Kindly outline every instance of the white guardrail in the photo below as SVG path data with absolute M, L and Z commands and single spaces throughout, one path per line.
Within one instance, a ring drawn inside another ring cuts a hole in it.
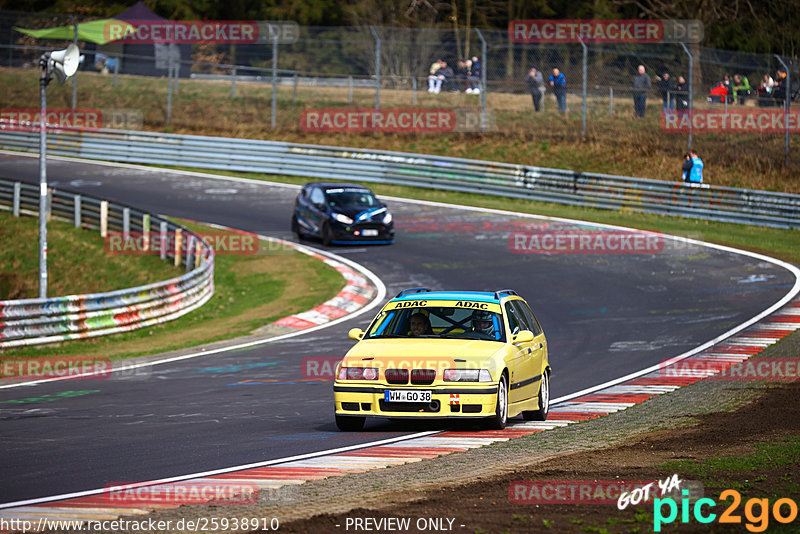
M 439 156 L 257 140 L 126 131 L 54 131 L 48 134 L 48 153 L 60 155 L 112 161 L 238 171 L 393 184 L 521 198 L 571 205 L 675 215 L 719 221 L 785 228 L 800 228 L 800 195 L 706 185 L 694 187 L 682 182 L 672 182 Z M 0 147 L 38 153 L 38 132 L 10 131 L 16 126 L 0 120 Z
M 214 251 L 206 242 L 185 227 L 131 207 L 81 195 L 50 189 L 48 199 L 49 217 L 72 222 L 76 228 L 99 230 L 104 237 L 110 232 L 119 232 L 123 241 L 134 232 L 137 239 L 158 240 L 160 257 L 187 270 L 182 276 L 142 286 L 102 293 L 64 296 L 42 299 L 0 300 L 0 349 L 106 335 L 149 326 L 175 319 L 201 306 L 214 294 Z M 0 180 L 0 209 L 9 210 L 15 215 L 38 215 L 39 186 L 6 180 Z

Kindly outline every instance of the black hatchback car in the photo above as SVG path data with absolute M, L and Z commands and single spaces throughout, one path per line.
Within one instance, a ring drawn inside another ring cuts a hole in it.
M 368 188 L 357 184 L 325 183 L 314 182 L 305 184 L 296 199 L 291 224 L 292 231 L 297 234 L 298 238 L 311 237 L 320 238 L 324 245 L 337 244 L 369 243 L 374 244 L 391 244 L 395 238 L 392 217 L 385 204 L 378 200 Z

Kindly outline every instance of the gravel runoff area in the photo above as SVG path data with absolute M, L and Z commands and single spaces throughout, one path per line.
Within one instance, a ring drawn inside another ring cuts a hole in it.
M 652 399 L 615 414 L 484 447 L 399 466 L 279 488 L 271 492 L 261 492 L 258 503 L 244 507 L 186 506 L 128 519 L 186 519 L 200 517 L 248 517 L 279 518 L 281 532 L 356 532 L 352 524 L 347 528 L 347 518 L 411 518 L 411 532 L 418 531 L 414 525 L 419 518 L 452 518 L 452 532 L 652 532 L 652 506 L 640 505 L 619 512 L 614 504 L 521 504 L 509 501 L 509 485 L 518 480 L 661 480 L 673 474 L 661 463 L 678 460 L 700 460 L 723 456 L 742 456 L 753 452 L 758 443 L 800 436 L 800 383 L 732 382 L 705 380 Z M 796 493 L 779 495 L 799 500 L 800 476 L 795 467 L 781 467 L 746 473 L 714 473 L 731 481 L 740 477 L 754 497 L 776 497 L 782 482 Z M 800 351 L 800 331 L 765 349 L 757 358 L 796 358 Z M 703 480 L 705 495 L 717 497 L 721 488 L 712 480 Z M 708 526 L 696 523 L 678 526 L 679 531 L 708 531 Z M 744 524 L 732 526 L 735 532 L 744 532 Z M 725 525 L 714 524 L 714 531 L 726 531 Z M 758 484 L 748 486 L 747 476 Z M 363 530 L 359 532 L 382 532 L 390 530 Z M 798 528 L 797 521 L 787 528 Z

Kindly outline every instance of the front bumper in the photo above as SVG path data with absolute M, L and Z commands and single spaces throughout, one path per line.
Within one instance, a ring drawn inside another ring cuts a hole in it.
M 409 418 L 481 418 L 494 416 L 497 402 L 497 384 L 484 383 L 467 386 L 457 383 L 447 386 L 428 386 L 400 387 L 396 386 L 359 384 L 334 382 L 334 391 L 335 411 L 337 415 L 376 417 Z M 432 392 L 430 403 L 387 402 L 385 392 L 391 390 L 427 390 Z
M 394 231 L 393 224 L 385 225 L 381 223 L 376 223 L 370 222 L 347 225 L 334 221 L 330 224 L 333 231 L 333 238 L 332 243 L 337 244 L 365 243 L 382 244 L 391 244 L 394 240 Z M 365 231 L 374 235 L 364 235 Z

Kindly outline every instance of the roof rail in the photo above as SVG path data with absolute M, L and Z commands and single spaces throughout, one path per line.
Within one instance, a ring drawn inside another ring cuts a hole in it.
M 499 300 L 502 296 L 507 295 L 518 296 L 517 292 L 511 289 L 501 289 L 503 290 L 499 290 L 495 291 L 495 298 Z
M 425 292 L 430 292 L 431 290 L 427 288 L 409 288 L 411 289 L 406 289 L 399 292 L 394 298 L 398 298 L 409 294 Z

